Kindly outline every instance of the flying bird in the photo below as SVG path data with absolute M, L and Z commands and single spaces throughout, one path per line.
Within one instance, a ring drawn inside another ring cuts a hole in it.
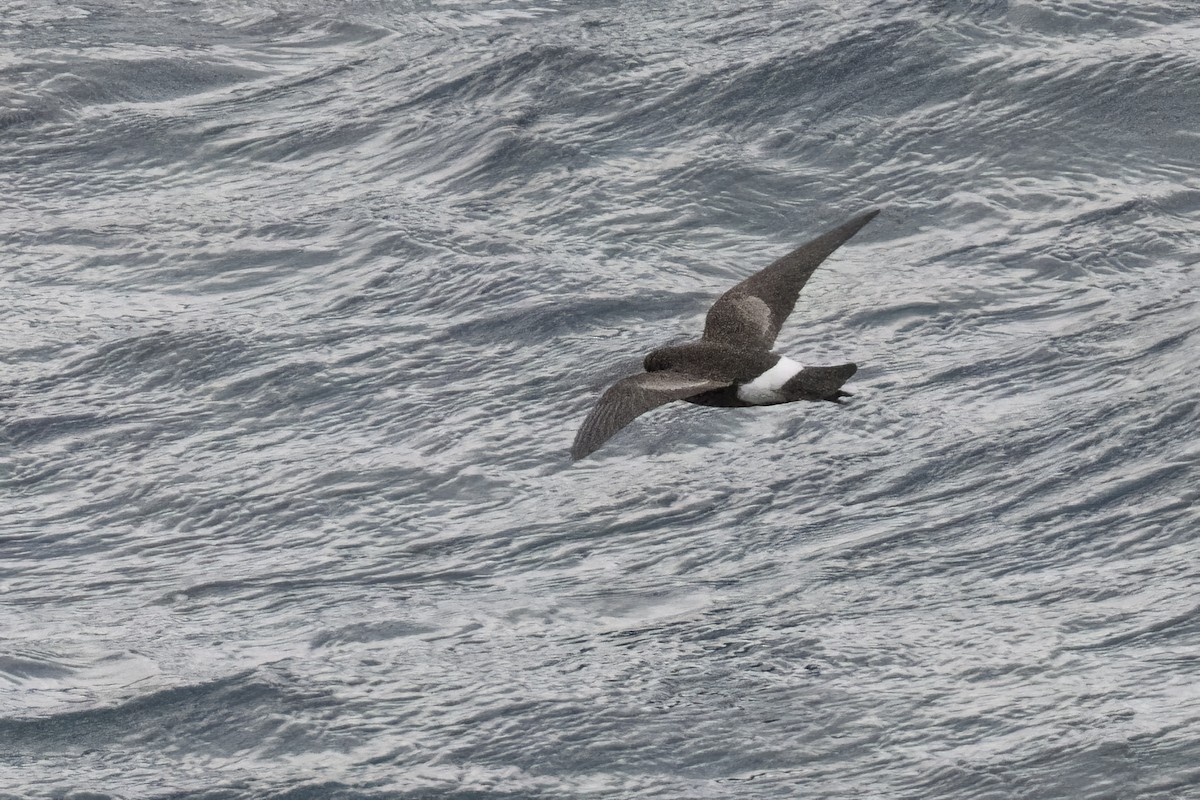
M 802 400 L 839 402 L 849 394 L 840 388 L 857 371 L 854 363 L 831 366 L 806 366 L 772 351 L 777 334 L 793 309 L 802 288 L 819 265 L 880 212 L 874 208 L 804 244 L 728 290 L 710 307 L 701 339 L 680 345 L 661 347 L 650 352 L 644 359 L 644 371 L 622 379 L 606 390 L 580 427 L 570 452 L 574 460 L 589 455 L 638 416 L 676 399 L 704 406 L 739 407 L 780 404 Z

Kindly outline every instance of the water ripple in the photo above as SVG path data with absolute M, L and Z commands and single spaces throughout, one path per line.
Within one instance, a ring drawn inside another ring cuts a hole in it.
M 0 790 L 24 797 L 659 797 L 1185 797 L 1196 782 L 1196 444 L 1200 415 L 1194 384 L 1200 203 L 1196 141 L 1200 19 L 1190 3 L 940 2 L 733 4 L 409 3 L 224 0 L 203 4 L 12 5 L 0 26 L 10 51 L 0 57 L 0 237 L 7 255 L 0 320 L 0 578 L 7 614 L 0 655 Z M 872 204 L 885 212 L 814 275 L 778 345 L 809 363 L 858 361 L 851 403 L 738 410 L 668 406 L 642 417 L 590 459 L 572 465 L 566 447 L 593 400 L 655 345 L 697 334 L 713 298 L 806 237 Z

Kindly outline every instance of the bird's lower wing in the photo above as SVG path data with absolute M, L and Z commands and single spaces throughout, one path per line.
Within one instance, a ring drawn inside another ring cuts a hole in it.
M 668 402 L 731 385 L 727 382 L 715 381 L 668 370 L 638 373 L 620 380 L 605 392 L 590 413 L 577 433 L 571 451 L 572 459 L 580 459 L 593 452 L 618 431 L 640 415 Z
M 711 308 L 706 319 L 704 339 L 744 347 L 771 349 L 781 327 L 794 308 L 801 290 L 819 265 L 879 213 L 877 208 L 864 213 L 808 242 L 746 279 L 722 295 Z

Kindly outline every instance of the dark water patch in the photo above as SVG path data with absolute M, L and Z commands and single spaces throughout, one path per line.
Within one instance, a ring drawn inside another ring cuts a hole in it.
M 7 741 L 27 752 L 51 753 L 58 751 L 78 753 L 106 749 L 120 741 L 125 747 L 161 741 L 167 731 L 188 731 L 187 740 L 209 752 L 227 754 L 247 749 L 272 748 L 271 742 L 285 725 L 279 713 L 282 708 L 297 702 L 328 702 L 318 696 L 289 689 L 272 681 L 254 681 L 242 676 L 199 685 L 164 690 L 108 708 L 74 712 L 39 719 L 5 720 L 0 725 Z M 232 724 L 213 725 L 204 709 L 216 697 L 221 705 L 228 707 Z M 292 736 L 301 732 L 292 724 L 286 728 L 292 743 L 299 743 Z
M 6 655 L 0 659 L 0 675 L 7 681 L 18 684 L 25 682 L 43 679 L 62 680 L 71 676 L 75 671 L 69 667 L 51 659 L 18 655 Z

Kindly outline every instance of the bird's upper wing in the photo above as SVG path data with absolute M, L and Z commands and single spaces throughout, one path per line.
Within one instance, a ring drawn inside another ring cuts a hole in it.
M 862 214 L 806 243 L 743 281 L 722 295 L 710 309 L 706 318 L 704 339 L 744 347 L 771 349 L 781 327 L 793 309 L 801 290 L 814 271 L 827 257 L 848 240 L 880 212 L 877 208 Z
M 714 381 L 670 370 L 640 373 L 621 379 L 606 391 L 589 414 L 576 435 L 571 451 L 572 459 L 583 458 L 594 451 L 619 430 L 638 416 L 668 402 L 730 385 L 729 382 Z

